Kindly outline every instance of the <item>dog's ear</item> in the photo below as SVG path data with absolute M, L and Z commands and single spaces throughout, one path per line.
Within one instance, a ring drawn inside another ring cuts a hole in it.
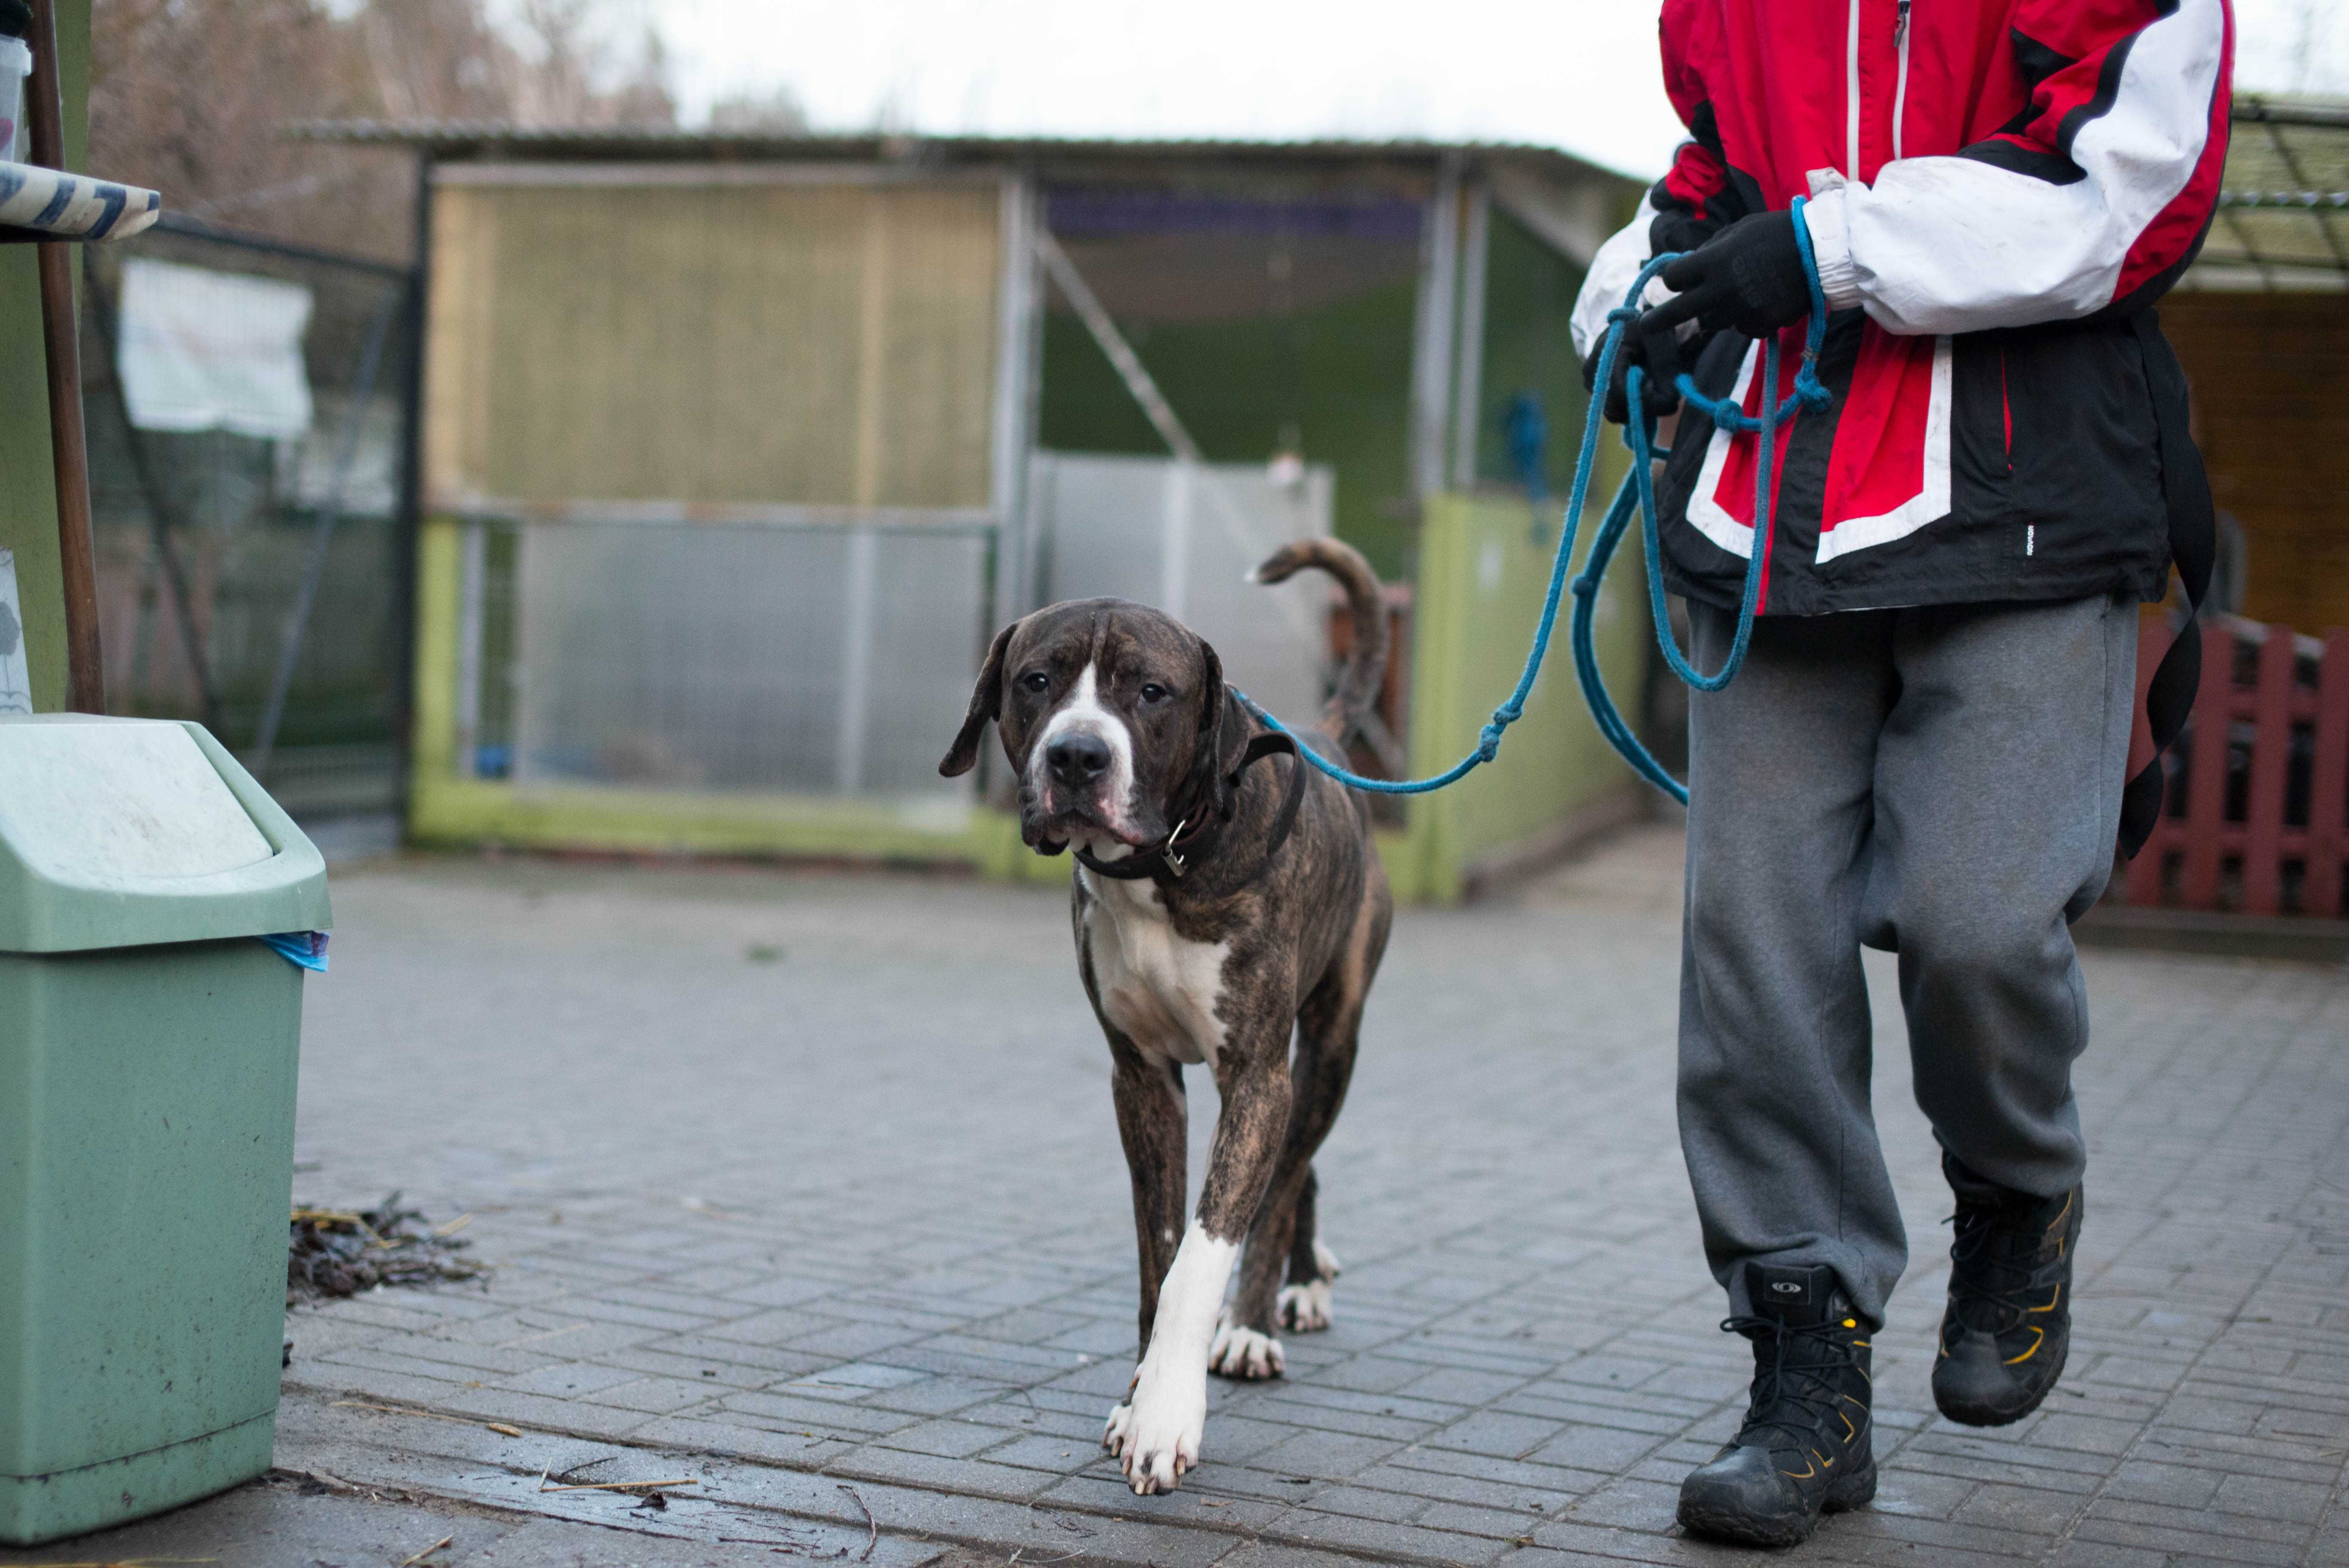
M 1203 673 L 1201 700 L 1190 772 L 1185 785 L 1185 799 L 1220 797 L 1218 780 L 1225 738 L 1226 687 L 1221 662 L 1213 646 L 1201 638 L 1200 654 Z
M 1219 756 L 1221 733 L 1226 707 L 1226 685 L 1219 657 L 1211 645 L 1202 638 L 1199 643 L 1204 675 L 1199 724 L 1201 739 L 1209 756 Z
M 1002 667 L 1009 644 L 1019 623 L 1015 622 L 1002 629 L 993 640 L 976 681 L 966 718 L 950 748 L 939 765 L 940 775 L 953 778 L 968 772 L 975 766 L 986 723 L 999 717 L 1001 702 Z

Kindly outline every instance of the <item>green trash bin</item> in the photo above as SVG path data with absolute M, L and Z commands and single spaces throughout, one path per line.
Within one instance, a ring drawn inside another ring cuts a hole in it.
M 258 1475 L 270 1467 L 279 1384 L 303 969 L 256 936 L 324 930 L 330 923 L 324 862 L 315 847 L 218 743 L 198 725 L 57 715 L 0 717 L 0 1543 L 35 1544 L 153 1513 Z

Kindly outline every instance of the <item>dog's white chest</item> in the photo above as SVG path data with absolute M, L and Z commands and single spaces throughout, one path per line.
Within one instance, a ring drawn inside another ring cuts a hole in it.
M 1088 878 L 1093 898 L 1085 913 L 1086 940 L 1102 1007 L 1109 1021 L 1147 1055 L 1194 1064 L 1215 1064 L 1223 1042 L 1223 1026 L 1216 1013 L 1229 943 L 1204 944 L 1185 939 L 1175 932 L 1153 884 Z

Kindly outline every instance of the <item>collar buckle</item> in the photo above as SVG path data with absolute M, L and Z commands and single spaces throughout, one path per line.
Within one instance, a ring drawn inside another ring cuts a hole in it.
M 1187 872 L 1187 861 L 1174 847 L 1187 827 L 1190 819 L 1186 818 L 1177 822 L 1160 852 L 1164 863 L 1174 878 L 1179 879 Z

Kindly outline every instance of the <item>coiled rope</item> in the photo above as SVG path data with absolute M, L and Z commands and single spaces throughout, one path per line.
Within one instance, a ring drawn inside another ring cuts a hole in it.
M 1619 487 L 1594 538 L 1583 572 L 1570 584 L 1576 602 L 1570 634 L 1579 686 L 1600 733 L 1637 773 L 1684 805 L 1688 790 L 1656 761 L 1626 724 L 1602 682 L 1595 649 L 1595 605 L 1604 573 L 1636 508 L 1641 517 L 1651 615 L 1667 667 L 1692 690 L 1719 692 L 1735 677 L 1745 657 L 1758 608 L 1775 522 L 1774 473 L 1780 428 L 1805 408 L 1822 412 L 1831 397 L 1816 374 L 1827 313 L 1803 211 L 1803 198 L 1792 202 L 1793 229 L 1812 301 L 1805 346 L 1792 391 L 1783 401 L 1775 400 L 1781 366 L 1777 334 L 1764 339 L 1761 412 L 1747 417 L 1734 397 L 1707 397 L 1685 372 L 1674 383 L 1686 406 L 1722 430 L 1757 437 L 1755 519 L 1735 634 L 1721 668 L 1708 676 L 1694 669 L 1673 640 L 1666 608 L 1651 464 L 1670 453 L 1654 449 L 1652 421 L 1641 404 L 1645 370 L 1634 364 L 1626 374 L 1627 427 L 1623 438 L 1632 455 L 1631 471 Z M 1595 466 L 1605 398 L 1623 336 L 1642 313 L 1639 301 L 1650 284 L 1680 253 L 1652 257 L 1609 317 L 1574 475 L 1542 610 L 1522 674 L 1510 696 L 1494 710 L 1474 750 L 1440 773 L 1416 780 L 1377 779 L 1357 774 L 1300 745 L 1298 755 L 1341 785 L 1369 792 L 1411 796 L 1444 789 L 1496 758 L 1503 735 L 1522 715 L 1554 635 Z M 1280 734 L 1292 733 L 1245 693 L 1232 689 L 1257 719 Z

